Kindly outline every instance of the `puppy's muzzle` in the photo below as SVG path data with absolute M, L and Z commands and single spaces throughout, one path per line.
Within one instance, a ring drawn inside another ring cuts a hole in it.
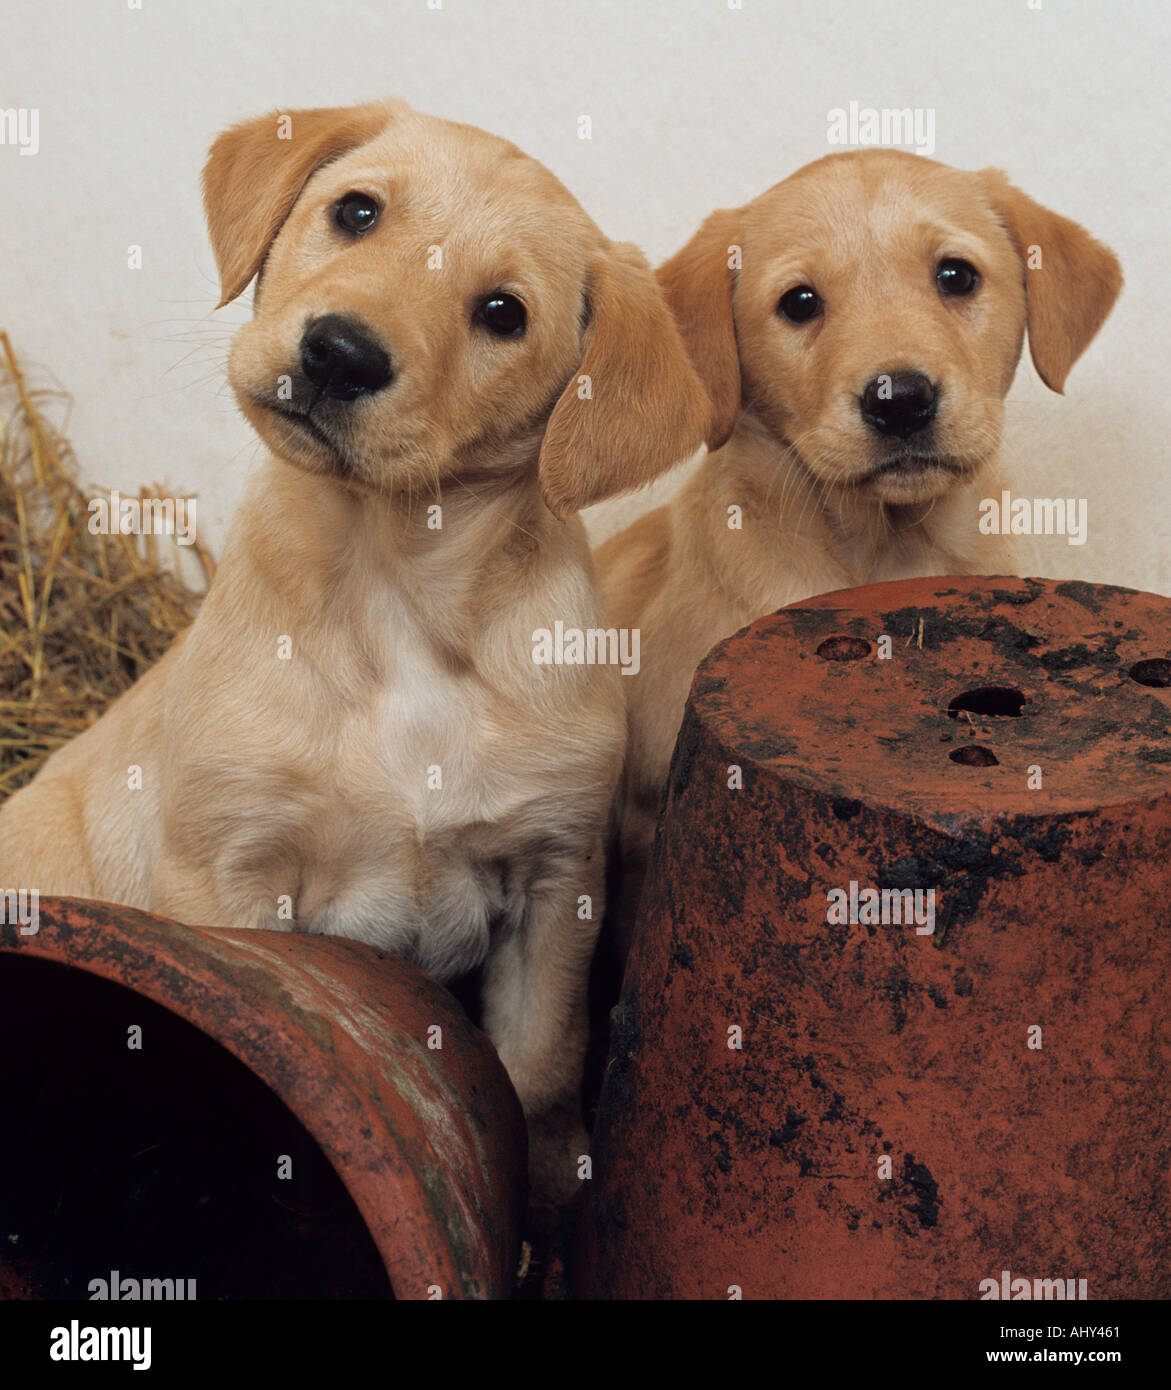
M 384 389 L 394 379 L 391 358 L 378 341 L 356 321 L 341 315 L 332 314 L 315 318 L 308 323 L 301 340 L 300 356 L 302 371 L 319 398 L 323 396 L 336 400 L 349 401 Z
M 928 426 L 936 415 L 938 401 L 936 387 L 924 374 L 912 372 L 882 373 L 867 385 L 860 398 L 860 410 L 865 423 L 880 434 L 905 440 Z

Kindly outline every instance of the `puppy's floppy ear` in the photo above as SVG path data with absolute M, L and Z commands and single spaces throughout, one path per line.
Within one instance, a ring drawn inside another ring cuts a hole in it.
M 344 108 L 318 108 L 270 114 L 232 127 L 215 140 L 203 172 L 203 196 L 210 237 L 221 281 L 221 307 L 241 294 L 261 267 L 268 250 L 307 180 L 318 167 L 370 140 L 391 122 L 396 106 L 387 102 Z
M 739 240 L 740 210 L 723 210 L 712 213 L 688 243 L 658 269 L 657 276 L 690 355 L 714 402 L 707 444 L 712 451 L 722 446 L 733 432 L 741 401 L 741 379 L 732 305 L 734 272 L 730 263 Z
M 1068 372 L 1098 332 L 1113 307 L 1122 287 L 1122 271 L 1116 256 L 1078 224 L 1043 207 L 1011 184 L 1003 172 L 991 168 L 982 172 L 998 214 L 1006 226 L 1024 264 L 1027 301 L 1027 329 L 1031 355 L 1038 374 L 1050 389 L 1061 394 Z
M 611 495 L 644 485 L 694 453 L 704 441 L 709 415 L 709 402 L 649 266 L 637 248 L 627 243 L 605 243 L 590 267 L 586 294 L 589 312 L 584 358 L 551 413 L 539 457 L 539 478 L 544 502 L 559 518 Z

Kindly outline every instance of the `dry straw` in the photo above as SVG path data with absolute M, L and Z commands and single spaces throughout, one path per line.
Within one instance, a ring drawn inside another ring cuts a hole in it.
M 30 388 L 19 366 L 6 333 L 0 330 L 0 800 L 28 781 L 51 752 L 94 722 L 109 704 L 153 664 L 194 617 L 203 592 L 189 587 L 173 564 L 178 554 L 160 554 L 155 536 L 91 533 L 89 495 L 78 485 L 76 459 L 63 431 L 52 424 L 45 411 L 68 404 L 63 391 Z M 207 585 L 214 571 L 213 560 L 197 541 L 194 547 Z M 163 496 L 159 489 L 143 489 L 140 498 Z

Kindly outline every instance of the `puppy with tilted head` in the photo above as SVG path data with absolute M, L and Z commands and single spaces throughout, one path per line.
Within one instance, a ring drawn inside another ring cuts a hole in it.
M 407 957 L 442 980 L 484 963 L 484 1020 L 529 1117 L 533 1188 L 549 1202 L 571 1195 L 586 1142 L 578 1102 L 586 1034 L 586 981 L 603 899 L 603 835 L 621 765 L 626 720 L 615 666 L 536 664 L 536 631 L 604 626 L 579 508 L 648 480 L 698 449 L 709 424 L 708 401 L 648 265 L 632 246 L 609 242 L 551 173 L 504 140 L 391 103 L 264 117 L 231 129 L 215 142 L 204 175 L 206 210 L 225 304 L 258 277 L 253 318 L 235 337 L 228 374 L 241 408 L 266 447 L 198 619 L 158 664 L 0 810 L 0 881 L 134 906 L 188 922 L 346 935 Z M 128 767 L 140 768 L 141 789 L 128 791 Z
M 716 407 L 708 455 L 668 505 L 644 516 L 597 551 L 599 575 L 610 621 L 641 630 L 641 672 L 624 683 L 629 706 L 629 741 L 621 802 L 619 940 L 628 942 L 660 797 L 693 670 L 713 645 L 764 614 L 821 592 L 906 576 L 1016 572 L 1012 543 L 978 530 L 979 499 L 1000 492 L 996 463 L 1005 403 L 1027 332 L 1034 365 L 1055 392 L 1107 317 L 1122 284 L 1118 260 L 1081 227 L 1037 204 L 996 171 L 964 172 L 900 151 L 835 154 L 809 165 L 742 208 L 715 212 L 683 249 L 660 268 L 658 277 Z

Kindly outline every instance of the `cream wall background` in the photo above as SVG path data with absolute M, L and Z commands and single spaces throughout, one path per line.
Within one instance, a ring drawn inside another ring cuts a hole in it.
M 213 313 L 217 286 L 199 204 L 198 176 L 208 145 L 225 124 L 260 112 L 399 94 L 426 111 L 481 125 L 513 140 L 554 169 L 610 236 L 638 241 L 655 262 L 679 247 L 709 210 L 745 201 L 809 160 L 827 153 L 827 111 L 848 105 L 935 108 L 936 158 L 963 167 L 1001 166 L 1033 196 L 1083 223 L 1120 254 L 1128 280 L 1122 301 L 1059 398 L 1045 390 L 1025 357 L 1010 399 L 1005 454 L 1019 495 L 1087 497 L 1090 540 L 1077 549 L 1058 536 L 1033 543 L 1031 572 L 1096 579 L 1171 592 L 1168 363 L 1171 353 L 1169 103 L 1162 57 L 1171 38 L 1171 11 L 1159 0 L 818 0 L 624 0 L 440 0 L 288 0 L 117 0 L 0 0 L 0 106 L 40 110 L 40 151 L 32 158 L 0 145 L 0 320 L 38 383 L 58 382 L 74 397 L 70 428 L 87 480 L 129 491 L 145 481 L 198 492 L 200 533 L 218 551 L 257 450 L 222 381 L 226 344 L 245 307 Z M 677 485 L 678 473 L 650 492 L 597 508 L 586 520 L 600 539 Z M 127 269 L 129 245 L 142 246 L 143 268 Z M 579 116 L 591 116 L 593 139 L 578 139 Z

